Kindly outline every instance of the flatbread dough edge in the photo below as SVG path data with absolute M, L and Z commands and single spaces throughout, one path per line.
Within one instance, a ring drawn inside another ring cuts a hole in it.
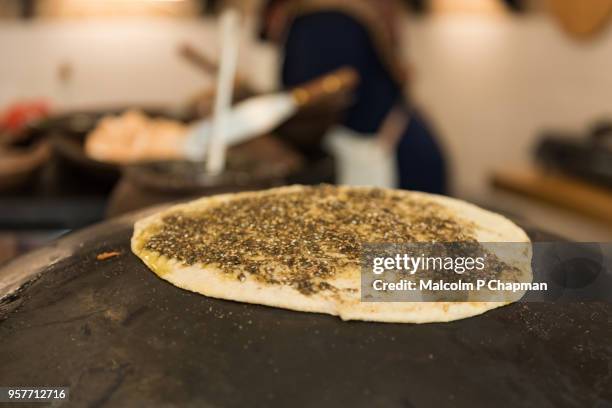
M 251 278 L 243 282 L 227 276 L 217 268 L 196 265 L 188 266 L 146 250 L 143 247 L 149 228 L 155 226 L 167 215 L 176 211 L 186 211 L 199 210 L 232 200 L 262 194 L 279 194 L 302 190 L 303 186 L 297 185 L 256 192 L 234 193 L 206 197 L 187 203 L 174 206 L 136 222 L 131 242 L 132 251 L 157 275 L 178 287 L 212 297 L 307 312 L 325 313 L 338 316 L 344 320 L 359 320 L 383 322 L 408 323 L 447 322 L 477 315 L 512 302 L 360 302 L 359 292 L 353 296 L 331 296 L 320 292 L 309 295 L 305 295 L 290 287 L 286 286 L 265 284 Z M 467 202 L 443 196 L 411 191 L 394 190 L 395 193 L 404 194 L 408 197 L 433 201 L 447 208 L 459 219 L 474 223 L 476 227 L 476 239 L 480 242 L 530 242 L 526 233 L 511 221 L 501 215 L 485 210 Z M 531 251 L 528 256 L 513 264 L 522 272 L 521 282 L 532 282 L 531 261 Z M 367 187 L 339 187 L 350 189 L 370 189 Z

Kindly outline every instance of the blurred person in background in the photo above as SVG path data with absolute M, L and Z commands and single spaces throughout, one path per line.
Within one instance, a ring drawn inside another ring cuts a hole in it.
M 419 112 L 411 108 L 403 92 L 409 76 L 400 59 L 399 44 L 400 5 L 394 0 L 269 0 L 264 7 L 262 29 L 263 38 L 281 44 L 283 57 L 281 73 L 283 87 L 292 87 L 344 66 L 354 67 L 360 77 L 360 83 L 354 93 L 352 101 L 341 121 L 330 133 L 327 142 L 339 163 L 339 183 L 396 187 L 442 194 L 446 192 L 446 174 L 444 157 L 429 126 Z

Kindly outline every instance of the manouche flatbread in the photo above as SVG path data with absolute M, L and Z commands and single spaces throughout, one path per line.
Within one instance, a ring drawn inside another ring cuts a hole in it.
M 131 243 L 133 252 L 158 276 L 179 287 L 212 297 L 308 312 L 328 313 L 349 320 L 416 323 L 450 321 L 477 315 L 511 302 L 507 301 L 486 302 L 478 301 L 444 302 L 361 302 L 361 252 L 363 243 L 452 242 L 530 242 L 525 232 L 508 219 L 465 202 L 447 197 L 415 192 L 364 187 L 340 187 L 324 185 L 315 187 L 305 186 L 289 186 L 262 191 L 212 196 L 176 206 L 136 222 Z M 513 268 L 520 271 L 522 282 L 532 282 L 530 254 L 510 261 Z

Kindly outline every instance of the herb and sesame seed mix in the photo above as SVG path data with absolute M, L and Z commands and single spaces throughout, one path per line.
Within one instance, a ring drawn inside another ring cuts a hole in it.
M 451 199 L 420 193 L 374 188 L 357 188 L 322 185 L 313 187 L 293 186 L 257 192 L 208 197 L 169 209 L 137 223 L 132 241 L 133 251 L 159 276 L 181 287 L 211 296 L 302 310 L 324 312 L 343 316 L 339 306 L 359 303 L 362 246 L 367 243 L 456 242 L 478 242 L 479 220 L 457 216 L 457 211 L 447 204 Z
M 188 265 L 198 264 L 215 266 L 241 280 L 249 275 L 267 282 L 288 284 L 305 294 L 324 288 L 331 289 L 322 279 L 328 278 L 347 265 L 359 266 L 362 244 L 368 242 L 387 242 L 402 243 L 420 241 L 461 241 L 472 240 L 469 226 L 451 219 L 438 204 L 403 199 L 399 194 L 385 194 L 381 189 L 345 191 L 332 186 L 306 187 L 300 191 L 273 196 L 264 195 L 244 198 L 196 212 L 179 212 L 167 215 L 159 229 L 146 241 L 145 248 Z

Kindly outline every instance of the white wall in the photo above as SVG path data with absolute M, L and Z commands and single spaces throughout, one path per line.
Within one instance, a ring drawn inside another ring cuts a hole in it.
M 452 158 L 456 193 L 462 196 L 479 197 L 486 191 L 488 172 L 491 168 L 529 161 L 530 148 L 537 133 L 548 126 L 580 130 L 598 116 L 612 115 L 612 30 L 595 42 L 579 43 L 569 39 L 544 16 L 496 18 L 460 16 L 446 16 L 408 22 L 406 30 L 408 45 L 406 49 L 416 69 L 415 98 L 426 108 L 439 130 Z M 56 100 L 58 107 L 107 104 L 148 103 L 179 104 L 211 81 L 178 58 L 174 47 L 187 39 L 212 55 L 216 52 L 215 26 L 211 21 L 169 20 L 113 20 L 115 21 L 0 23 L 0 108 L 16 98 L 46 96 Z M 272 88 L 275 76 L 275 54 L 269 47 L 244 47 L 240 70 L 261 88 Z M 74 67 L 74 77 L 69 89 L 63 89 L 57 78 L 56 67 L 63 61 L 71 61 Z
M 582 43 L 568 38 L 544 16 L 490 19 L 479 17 L 455 16 L 413 22 L 408 28 L 409 52 L 416 69 L 415 97 L 433 118 L 452 156 L 456 190 L 461 196 L 480 196 L 485 188 L 489 169 L 529 162 L 534 138 L 542 129 L 553 128 L 581 131 L 593 120 L 602 117 L 612 118 L 612 30 L 608 30 L 603 36 L 591 42 Z
M 159 20 L 117 19 L 105 21 L 56 21 L 44 20 L 27 23 L 17 22 L 0 22 L 0 108 L 10 102 L 21 98 L 48 97 L 61 109 L 75 107 L 117 104 L 142 103 L 176 105 L 184 102 L 191 96 L 211 84 L 211 78 L 184 62 L 178 55 L 176 49 L 184 41 L 188 41 L 213 57 L 217 52 L 216 28 L 214 21 L 190 20 Z M 260 86 L 269 86 L 274 58 L 269 52 L 260 53 L 250 47 L 243 47 L 244 53 L 241 59 L 242 69 L 249 73 L 259 68 L 268 74 L 258 76 Z M 69 86 L 63 86 L 57 75 L 58 65 L 69 61 L 73 68 L 74 74 Z M 252 56 L 256 55 L 261 62 L 253 63 Z

